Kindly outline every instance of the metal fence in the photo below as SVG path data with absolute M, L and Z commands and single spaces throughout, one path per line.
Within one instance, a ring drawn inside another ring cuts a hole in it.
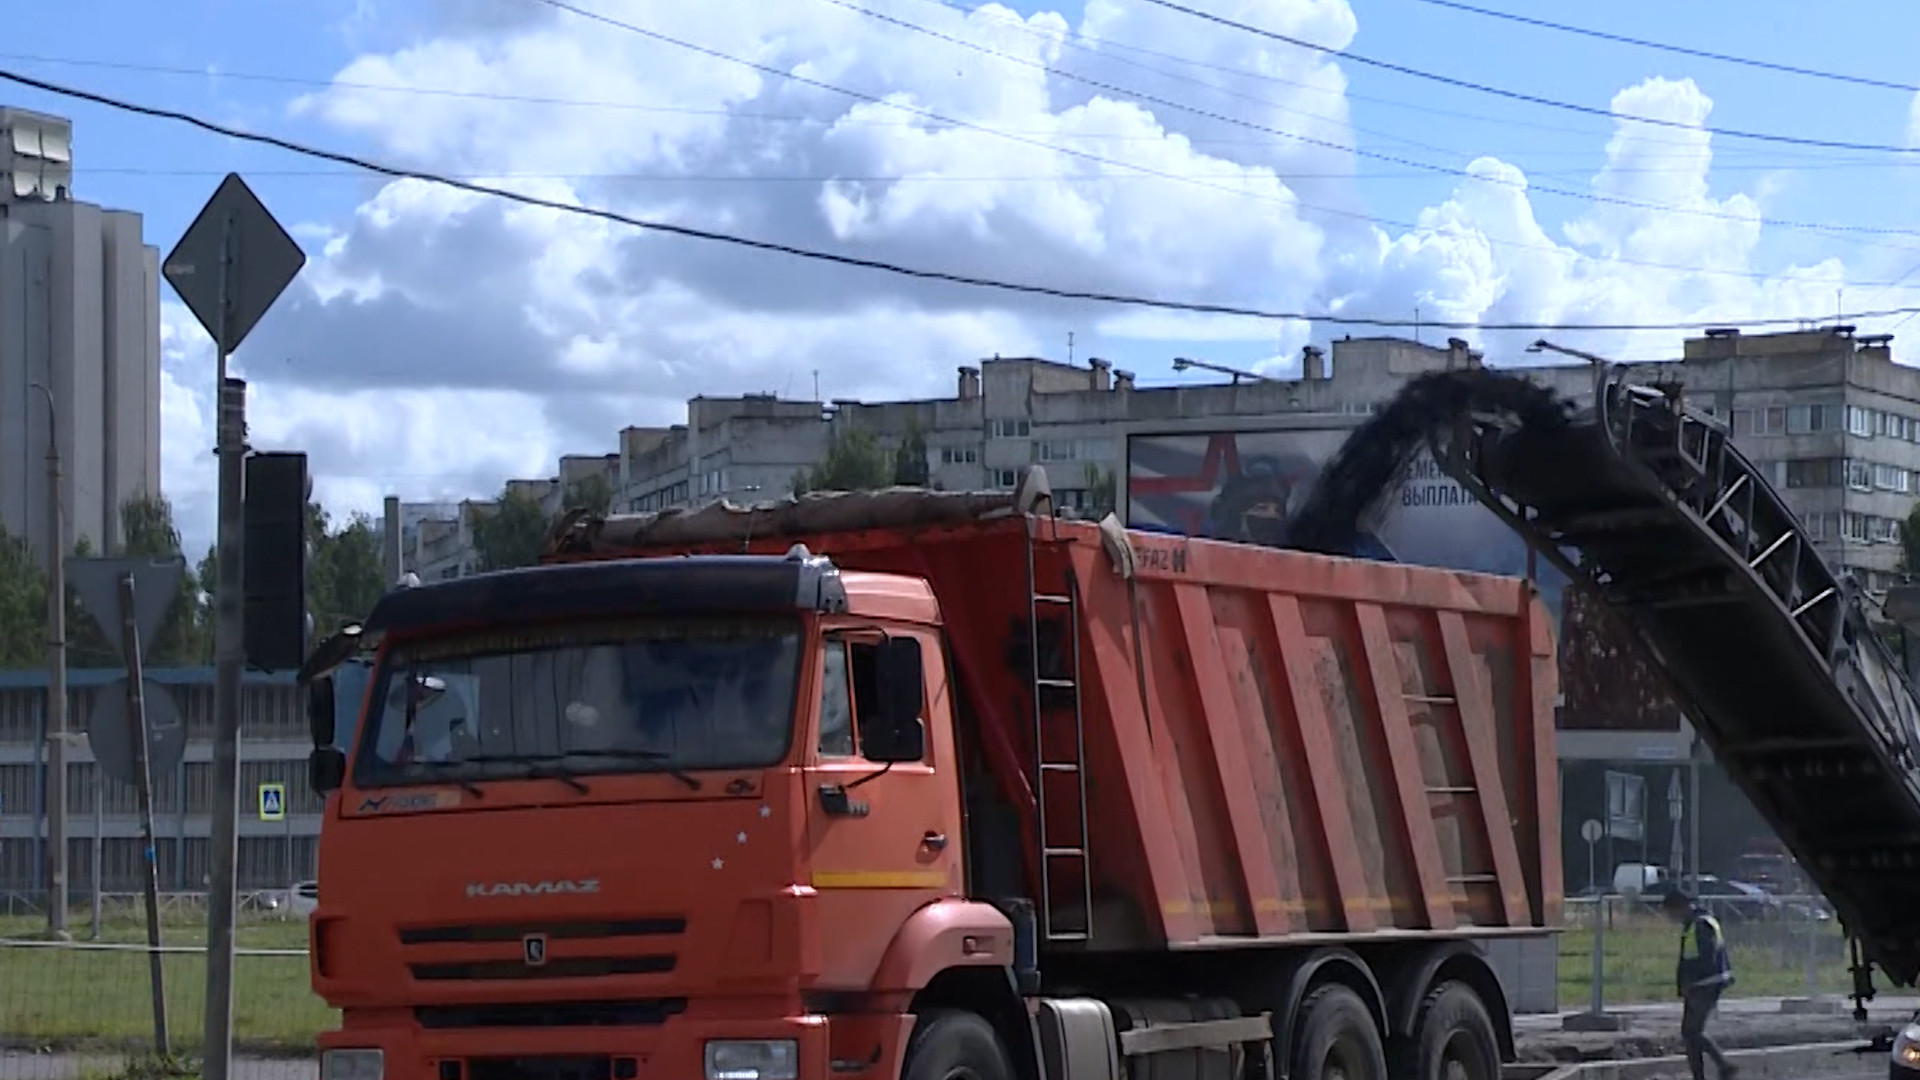
M 1720 922 L 1729 946 L 1736 981 L 1728 997 L 1778 997 L 1804 1003 L 1796 1007 L 1816 1012 L 1838 1007 L 1851 988 L 1846 938 L 1823 900 L 1813 895 L 1737 899 L 1708 899 L 1707 906 Z M 1675 978 L 1683 928 L 1652 901 L 1618 896 L 1602 898 L 1568 898 L 1559 959 L 1560 1000 L 1563 1009 L 1575 1010 L 1676 1000 Z

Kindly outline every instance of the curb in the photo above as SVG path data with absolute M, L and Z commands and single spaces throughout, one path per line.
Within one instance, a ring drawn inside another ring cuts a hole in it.
M 1860 1051 L 1864 1040 L 1854 1039 L 1849 1041 L 1728 1050 L 1727 1055 L 1743 1076 L 1758 1080 L 1800 1080 L 1804 1077 L 1869 1072 L 1884 1068 L 1884 1054 Z M 1503 1080 L 1661 1080 L 1689 1077 L 1689 1068 L 1684 1055 L 1597 1061 L 1554 1066 L 1518 1065 L 1503 1069 Z

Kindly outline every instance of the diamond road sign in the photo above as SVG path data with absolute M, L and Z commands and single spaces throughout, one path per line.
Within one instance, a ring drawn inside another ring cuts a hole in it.
M 223 356 L 234 352 L 305 264 L 305 254 L 237 173 L 229 173 L 165 260 L 162 274 L 212 337 Z
M 89 558 L 68 560 L 67 579 L 84 609 L 93 617 L 117 655 L 123 653 L 122 615 L 120 601 L 120 579 L 129 572 L 134 576 L 135 620 L 144 654 L 149 651 L 175 598 L 178 581 L 185 569 L 185 560 L 177 555 L 166 559 L 140 558 Z
M 124 677 L 99 688 L 93 696 L 93 706 L 87 719 L 87 734 L 90 746 L 103 773 L 115 780 L 129 785 L 137 784 L 135 734 L 128 719 L 127 682 Z M 149 774 L 156 779 L 167 776 L 181 765 L 186 742 L 186 732 L 173 697 L 167 688 L 149 679 L 142 686 L 148 733 Z

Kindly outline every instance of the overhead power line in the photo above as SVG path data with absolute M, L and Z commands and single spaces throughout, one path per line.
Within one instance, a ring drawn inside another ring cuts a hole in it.
M 1518 14 L 1479 7 L 1454 0 L 1416 0 L 1419 2 L 1478 15 L 1611 42 L 1764 70 L 1862 86 L 1920 94 L 1920 86 L 1869 77 L 1809 68 L 1683 46 L 1559 23 Z
M 713 117 L 790 124 L 820 123 L 822 117 L 801 113 L 775 113 L 710 106 L 692 106 L 385 83 L 227 69 L 210 72 L 203 68 L 84 57 L 0 51 L 0 60 L 143 73 L 204 80 L 214 78 L 331 90 L 571 108 Z M 1171 77 L 1225 93 L 1218 85 L 1105 52 L 1110 49 L 1136 52 L 1223 73 L 1319 93 L 1439 115 L 1572 135 L 1593 136 L 1589 129 L 1523 121 L 1441 108 L 1326 87 L 1114 41 L 1101 41 L 1098 48 L 1083 43 L 1077 35 L 1062 42 L 1072 48 L 1163 77 Z M 1724 155 L 1768 153 L 1758 148 L 1722 147 L 1715 150 L 1714 171 L 1907 169 L 1920 166 L 1920 160 L 1889 160 L 1884 156 L 1838 156 L 1830 154 L 1770 157 L 1744 163 L 1727 163 Z M 1061 132 L 1051 128 L 999 128 L 1003 131 L 1056 138 L 1124 142 L 1158 142 L 1165 135 L 1092 131 Z M 1514 151 L 1480 150 L 1491 156 L 1589 157 L 1591 150 L 1552 150 L 1535 145 Z M 1194 146 L 1266 146 L 1267 139 L 1187 137 Z M 894 129 L 914 126 L 912 121 L 841 118 L 834 122 L 850 126 Z M 1061 40 L 1015 19 L 981 15 L 982 19 L 1046 40 Z M 1693 164 L 1668 168 L 1614 166 L 1616 172 L 1693 171 Z M 1661 146 L 1696 148 L 1688 141 L 1647 138 L 1639 141 Z M 1690 153 L 1644 155 L 1649 160 L 1694 159 Z M 921 0 L 931 6 L 958 11 L 957 0 Z M 1421 146 L 1427 145 L 1383 131 L 1381 137 Z M 1265 105 L 1273 104 L 1253 95 L 1229 94 Z M 1463 151 L 1434 147 L 1441 152 L 1464 155 Z M 1552 171 L 1529 171 L 1529 175 L 1557 175 Z
M 849 0 L 821 0 L 866 17 L 1113 94 L 1315 146 L 1446 176 L 1469 179 L 1607 205 L 1747 223 L 1749 216 L 1702 208 L 1656 203 L 1535 183 L 1480 176 L 1464 168 L 1434 164 L 1277 128 L 1083 76 L 864 7 Z M 1759 223 L 1799 230 L 1840 234 L 1920 236 L 1920 230 L 1886 227 L 1800 221 L 1760 217 Z M 1323 122 L 1340 123 L 1336 118 L 1305 114 Z M 1415 143 L 1422 148 L 1449 153 L 1446 149 Z
M 1418 232 L 1422 225 L 1374 215 L 1302 202 L 1295 197 L 1282 197 L 1206 182 L 1179 174 L 1122 161 L 1013 134 L 990 126 L 953 118 L 875 94 L 850 89 L 682 39 L 572 4 L 566 0 L 533 0 L 553 8 L 652 40 L 747 68 L 775 78 L 792 81 L 946 125 L 1141 174 L 1170 179 L 1242 197 L 1276 201 L 1291 208 Z M 1768 275 L 1747 271 L 1691 266 L 1614 256 L 1589 256 L 1597 261 L 1612 264 L 1765 281 Z M 1481 234 L 1488 245 L 1561 254 L 1564 248 Z M 1841 282 L 1835 284 L 1844 288 L 1875 287 L 1880 282 Z
M 1145 2 L 1192 17 L 1351 62 L 1462 89 L 1559 110 L 1676 129 L 1703 132 L 1726 137 L 1828 149 L 1851 150 L 1908 155 L 1919 153 L 1915 148 L 1885 144 L 1822 139 L 1692 124 L 1667 119 L 1618 113 L 1611 110 L 1549 98 L 1454 77 L 1327 46 L 1220 16 L 1171 0 L 1143 0 Z
M 382 163 L 346 153 L 311 146 L 280 137 L 242 130 L 181 111 L 145 105 L 0 69 L 0 81 L 137 115 L 177 122 L 220 136 L 257 144 L 398 179 L 411 179 L 525 205 L 603 220 L 670 235 L 714 242 L 814 261 L 990 290 L 1131 307 L 1281 321 L 1316 322 L 1331 325 L 1495 331 L 1684 331 L 1723 326 L 1761 327 L 1814 325 L 1837 320 L 1857 321 L 1920 313 L 1920 306 L 1805 317 L 1725 318 L 1657 323 L 1501 323 L 1373 318 L 1270 310 L 1215 303 L 1175 301 L 1118 293 L 1068 289 L 920 268 L 673 223 L 642 219 L 601 208 L 557 201 Z

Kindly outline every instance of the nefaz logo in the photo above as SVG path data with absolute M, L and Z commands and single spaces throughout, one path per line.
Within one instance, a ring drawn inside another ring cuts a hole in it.
M 465 894 L 467 898 L 552 895 L 559 894 L 597 894 L 601 883 L 597 879 L 563 880 L 524 882 L 472 883 L 465 886 Z

